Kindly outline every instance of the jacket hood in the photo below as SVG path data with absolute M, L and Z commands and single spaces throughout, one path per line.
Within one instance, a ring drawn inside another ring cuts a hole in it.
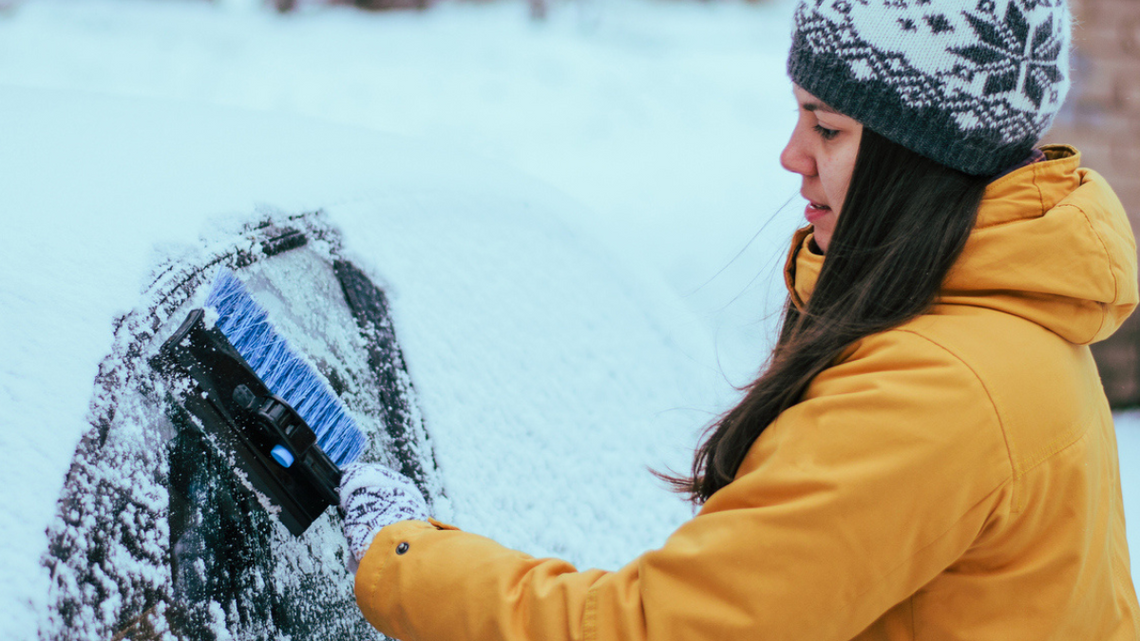
M 1108 338 L 1123 322 L 1140 301 L 1137 284 L 1137 257 L 1135 240 L 1122 204 L 1099 173 L 1080 167 L 1080 154 L 1070 146 L 1044 146 L 1046 159 L 1021 168 L 992 182 L 987 188 L 979 210 L 977 222 L 958 261 L 951 270 L 936 301 L 936 305 L 961 305 L 993 309 L 1031 320 L 1075 344 L 1087 344 Z M 784 273 L 793 304 L 802 308 L 814 287 L 825 257 L 810 250 L 811 226 L 796 233 Z

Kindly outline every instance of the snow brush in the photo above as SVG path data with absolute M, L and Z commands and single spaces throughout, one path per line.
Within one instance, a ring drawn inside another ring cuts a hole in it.
M 232 273 L 224 270 L 217 275 L 205 304 L 218 314 L 210 327 L 205 309 L 195 309 L 160 349 L 159 367 L 189 375 L 196 384 L 183 401 L 184 408 L 199 419 L 205 431 L 214 437 L 222 448 L 235 452 L 234 463 L 244 472 L 245 483 L 270 499 L 271 509 L 291 533 L 299 537 L 328 506 L 338 504 L 337 488 L 341 477 L 340 467 L 357 460 L 367 440 L 326 382 L 274 329 L 267 314 Z

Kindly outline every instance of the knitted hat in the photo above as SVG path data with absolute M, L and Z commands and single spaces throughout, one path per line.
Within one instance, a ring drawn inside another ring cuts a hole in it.
M 930 159 L 972 175 L 992 175 L 1025 159 L 1051 124 L 1068 92 L 1071 18 L 1066 0 L 799 0 L 787 71 L 794 82 L 823 102 L 883 136 Z

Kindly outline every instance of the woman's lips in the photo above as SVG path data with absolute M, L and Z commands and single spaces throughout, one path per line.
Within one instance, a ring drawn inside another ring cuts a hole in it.
M 809 202 L 808 206 L 805 209 L 805 218 L 809 224 L 814 224 L 823 217 L 831 212 L 831 208 L 827 206 Z

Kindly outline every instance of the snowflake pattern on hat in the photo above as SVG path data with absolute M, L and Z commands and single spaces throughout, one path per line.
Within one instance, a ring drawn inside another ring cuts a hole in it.
M 979 72 L 985 75 L 984 95 L 1017 93 L 1027 98 L 1037 107 L 1041 107 L 1047 91 L 1049 102 L 1055 103 L 1059 101 L 1058 83 L 1064 79 L 1061 56 L 1064 46 L 1064 42 L 1054 24 L 1054 16 L 1050 15 L 1046 22 L 1031 28 L 1023 12 L 1011 1 L 1003 18 L 987 19 L 984 15 L 964 14 L 978 37 L 979 43 L 950 50 L 975 64 L 974 73 Z M 1032 47 L 1027 45 L 1032 35 Z

